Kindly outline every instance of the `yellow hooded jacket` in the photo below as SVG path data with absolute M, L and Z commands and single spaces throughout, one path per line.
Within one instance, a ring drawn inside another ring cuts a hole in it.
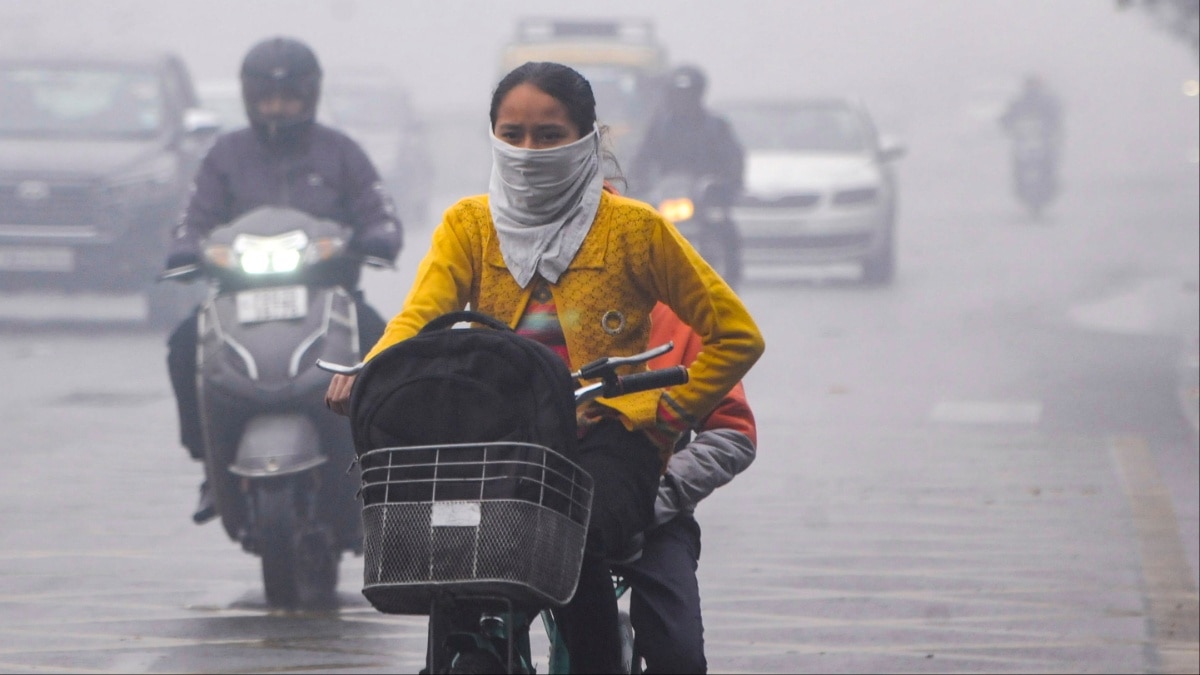
M 598 401 L 619 413 L 630 430 L 653 427 L 660 399 L 664 396 L 673 410 L 691 425 L 708 414 L 759 358 L 765 348 L 762 335 L 739 298 L 668 221 L 646 204 L 605 192 L 590 230 L 569 267 L 551 287 L 573 369 L 603 356 L 633 355 L 648 348 L 651 309 L 661 300 L 700 335 L 704 349 L 689 368 L 690 382 L 669 389 L 644 392 Z M 485 195 L 464 198 L 444 213 L 401 312 L 390 321 L 383 335 L 366 359 L 415 334 L 431 319 L 468 305 L 515 327 L 525 310 L 535 284 L 521 288 L 505 265 Z

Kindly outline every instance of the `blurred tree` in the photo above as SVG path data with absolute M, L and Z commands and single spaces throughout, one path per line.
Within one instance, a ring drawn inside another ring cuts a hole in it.
M 1200 0 L 1116 0 L 1117 7 L 1123 10 L 1132 7 L 1139 8 L 1150 14 L 1155 22 L 1173 35 L 1189 44 L 1194 54 L 1200 59 Z

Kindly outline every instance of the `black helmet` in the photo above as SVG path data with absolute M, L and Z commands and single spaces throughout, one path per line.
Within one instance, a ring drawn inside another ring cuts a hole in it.
M 268 142 L 283 142 L 307 129 L 313 122 L 320 93 L 322 71 L 315 54 L 306 44 L 292 38 L 275 37 L 260 42 L 250 49 L 243 61 L 240 74 L 244 105 L 252 127 Z M 300 100 L 304 105 L 300 114 L 288 116 L 264 116 L 258 112 L 258 102 L 277 94 Z
M 670 115 L 677 117 L 695 117 L 703 111 L 703 100 L 707 79 L 700 69 L 691 65 L 684 65 L 675 68 L 668 75 L 666 83 L 666 91 L 665 104 Z
M 670 74 L 668 84 L 670 89 L 675 91 L 692 93 L 697 98 L 702 97 L 706 88 L 707 78 L 701 69 L 692 65 L 682 65 L 675 68 Z

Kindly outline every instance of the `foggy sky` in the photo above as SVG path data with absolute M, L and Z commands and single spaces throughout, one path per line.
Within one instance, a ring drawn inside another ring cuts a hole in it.
M 478 109 L 484 119 L 488 97 L 498 77 L 498 56 L 521 16 L 623 16 L 652 18 L 673 62 L 689 61 L 702 65 L 711 75 L 711 100 L 813 94 L 851 94 L 863 98 L 887 125 L 902 128 L 952 115 L 972 87 L 1038 70 L 1061 92 L 1076 134 L 1108 148 L 1105 161 L 1130 161 L 1129 142 L 1153 143 L 1144 131 L 1195 126 L 1196 104 L 1180 95 L 1182 82 L 1197 75 L 1194 55 L 1135 11 L 1117 11 L 1114 0 L 863 0 L 679 1 L 610 0 L 601 5 L 542 0 L 516 2 L 337 0 L 0 0 L 0 39 L 6 49 L 70 45 L 101 50 L 117 47 L 168 49 L 183 55 L 197 78 L 232 78 L 244 53 L 255 41 L 277 33 L 299 37 L 314 46 L 332 78 L 339 69 L 368 67 L 393 71 L 411 90 L 422 111 Z

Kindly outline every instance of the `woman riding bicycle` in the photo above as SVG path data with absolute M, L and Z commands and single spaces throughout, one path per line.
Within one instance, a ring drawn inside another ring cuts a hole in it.
M 744 375 L 763 352 L 763 338 L 740 299 L 667 221 L 648 205 L 603 191 L 601 137 L 591 85 L 576 71 L 556 63 L 527 63 L 504 76 L 493 94 L 490 112 L 494 164 L 488 194 L 465 198 L 446 210 L 404 305 L 366 359 L 417 333 L 429 320 L 468 305 L 555 349 L 574 370 L 601 356 L 635 354 L 648 348 L 651 309 L 661 300 L 701 336 L 703 350 L 691 366 L 688 384 L 593 402 L 580 413 L 579 464 L 593 476 L 595 489 L 585 557 L 574 599 L 556 612 L 575 672 L 617 672 L 620 663 L 617 609 L 606 559 L 653 522 L 655 500 L 664 463 L 679 435 L 706 415 Z M 326 401 L 335 412 L 347 413 L 353 377 L 338 375 L 331 382 Z

